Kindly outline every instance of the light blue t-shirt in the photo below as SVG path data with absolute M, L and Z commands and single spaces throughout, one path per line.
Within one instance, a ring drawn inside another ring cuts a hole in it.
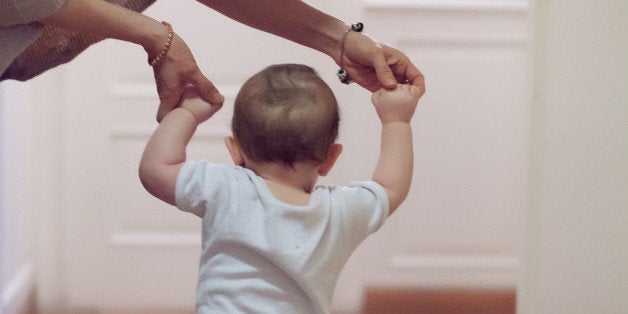
M 375 182 L 357 182 L 347 186 L 316 187 L 312 192 L 309 204 L 304 206 L 291 205 L 280 201 L 272 195 L 265 181 L 250 170 L 242 167 L 213 164 L 206 161 L 186 161 L 179 173 L 176 186 L 176 203 L 178 208 L 202 217 L 202 250 L 197 291 L 197 303 L 198 313 L 329 313 L 335 283 L 341 270 L 351 254 L 362 241 L 381 226 L 388 215 L 388 200 L 384 189 Z

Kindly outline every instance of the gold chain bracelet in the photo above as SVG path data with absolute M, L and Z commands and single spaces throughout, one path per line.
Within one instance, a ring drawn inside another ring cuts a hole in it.
M 148 62 L 150 66 L 154 67 L 167 53 L 168 52 L 172 42 L 174 35 L 173 26 L 169 23 L 164 21 L 160 22 L 167 27 L 168 31 L 168 36 L 167 38 L 164 46 L 160 53 L 153 59 L 151 61 L 150 56 Z

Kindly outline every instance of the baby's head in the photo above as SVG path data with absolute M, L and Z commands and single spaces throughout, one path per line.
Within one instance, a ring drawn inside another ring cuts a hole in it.
M 268 67 L 247 80 L 236 97 L 232 125 L 232 131 L 245 156 L 252 161 L 261 163 L 272 162 L 280 162 L 291 166 L 297 162 L 322 163 L 327 157 L 328 152 L 338 135 L 339 111 L 336 99 L 329 87 L 312 68 L 304 65 L 292 64 L 282 64 Z

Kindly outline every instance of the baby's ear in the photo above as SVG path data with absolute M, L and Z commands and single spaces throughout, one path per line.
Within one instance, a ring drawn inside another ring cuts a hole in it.
M 231 136 L 227 136 L 229 137 L 225 137 L 225 143 L 233 161 L 235 165 L 240 166 L 244 166 L 244 157 L 241 148 L 239 144 L 235 138 Z
M 334 143 L 329 149 L 328 154 L 326 159 L 319 167 L 317 173 L 321 176 L 326 176 L 332 168 L 342 151 L 343 147 L 342 145 L 338 143 Z

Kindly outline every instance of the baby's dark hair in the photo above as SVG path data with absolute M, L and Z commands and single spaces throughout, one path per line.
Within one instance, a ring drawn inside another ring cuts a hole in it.
M 254 162 L 282 162 L 291 166 L 296 162 L 322 162 L 326 159 L 330 146 L 337 140 L 340 117 L 336 98 L 329 87 L 311 67 L 297 64 L 281 64 L 269 66 L 246 81 L 236 97 L 232 122 L 232 132 L 247 157 Z

